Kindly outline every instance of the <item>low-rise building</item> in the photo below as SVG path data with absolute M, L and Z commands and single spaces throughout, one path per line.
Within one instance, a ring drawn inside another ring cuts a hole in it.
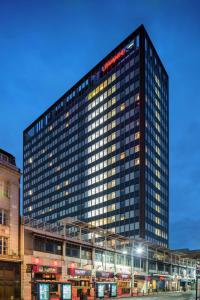
M 19 210 L 20 206 L 20 170 L 17 168 L 14 156 L 4 150 L 0 149 L 0 299 L 4 300 L 11 299 L 20 299 L 20 294 L 21 288 L 20 284 L 21 272 L 20 245 L 20 225 L 19 227 L 20 214 Z
M 32 298 L 36 300 L 37 290 L 37 283 L 42 282 L 49 284 L 51 296 L 59 300 L 62 282 L 68 282 L 72 284 L 72 300 L 79 300 L 83 292 L 87 292 L 88 296 L 90 300 L 94 299 L 94 294 L 98 297 L 112 297 L 116 295 L 121 296 L 151 293 L 157 291 L 177 291 L 181 289 L 181 282 L 184 281 L 188 288 L 193 288 L 195 277 L 195 260 L 174 253 L 168 249 L 157 246 L 149 243 L 144 240 L 131 240 L 98 227 L 91 226 L 84 222 L 65 219 L 58 223 L 51 224 L 25 217 L 23 220 L 24 234 L 24 270 L 23 275 L 24 299 L 28 300 Z

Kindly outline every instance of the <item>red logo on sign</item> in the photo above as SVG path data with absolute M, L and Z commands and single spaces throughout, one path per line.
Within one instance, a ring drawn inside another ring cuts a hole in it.
M 103 65 L 102 70 L 104 72 L 113 64 L 121 57 L 125 55 L 126 51 L 127 50 L 123 49 L 119 52 L 113 57 Z

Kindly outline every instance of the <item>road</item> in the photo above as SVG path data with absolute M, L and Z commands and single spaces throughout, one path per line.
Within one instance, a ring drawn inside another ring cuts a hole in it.
M 161 294 L 157 296 L 151 296 L 139 297 L 127 298 L 129 299 L 134 300 L 195 300 L 195 295 L 193 291 L 193 293 L 189 292 L 186 292 L 182 293 L 177 293 Z M 125 298 L 119 298 L 124 300 L 124 299 L 128 300 Z

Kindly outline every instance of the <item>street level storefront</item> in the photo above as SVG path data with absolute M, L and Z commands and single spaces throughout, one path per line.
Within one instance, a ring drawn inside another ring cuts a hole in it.
M 96 291 L 96 297 L 99 298 L 103 298 L 116 297 L 117 295 L 117 283 L 115 279 L 114 273 L 112 272 L 100 271 L 96 271 L 96 285 L 95 283 Z
M 50 299 L 60 299 L 61 297 L 61 293 L 60 284 L 62 277 L 62 271 L 61 267 L 57 267 L 38 265 L 29 265 L 28 268 L 31 268 L 31 276 L 32 294 L 33 298 L 37 299 L 38 291 L 38 282 L 48 283 L 48 284 Z
M 130 274 L 118 273 L 116 274 L 117 280 L 117 294 L 119 297 L 122 296 L 130 296 L 131 294 L 131 278 Z
M 134 282 L 133 295 L 141 294 L 145 294 L 146 292 L 146 277 L 145 275 L 141 275 L 138 274 L 134 275 Z
M 35 293 L 32 297 L 33 300 L 72 300 L 72 291 L 71 284 L 66 282 L 56 282 L 56 283 L 58 286 L 59 290 L 59 294 L 55 295 L 53 295 L 51 290 L 52 286 L 52 282 L 50 281 L 36 281 L 35 284 L 35 289 L 36 287 Z
M 68 276 L 69 274 L 68 280 L 72 285 L 72 299 L 75 300 L 80 300 L 82 297 L 86 295 L 88 300 L 93 300 L 94 298 L 94 284 L 92 278 L 92 274 L 91 270 L 76 268 L 75 267 L 74 263 L 70 263 L 70 268 L 68 268 Z
M 45 232 L 40 229 L 42 225 L 36 221 L 28 220 L 29 227 L 25 227 L 25 238 L 24 252 L 22 267 L 22 300 L 32 300 L 31 295 L 37 296 L 38 288 L 38 282 L 47 283 L 47 285 L 42 286 L 45 290 L 49 290 L 50 295 L 50 299 L 62 299 L 62 287 L 61 283 L 70 283 L 72 287 L 72 300 L 81 300 L 99 298 L 122 297 L 132 295 L 144 295 L 152 291 L 159 291 L 176 290 L 181 278 L 194 279 L 195 262 L 192 260 L 187 260 L 187 265 L 184 265 L 184 261 L 179 262 L 179 256 L 172 254 L 167 256 L 167 263 L 164 261 L 160 261 L 160 257 L 154 255 L 157 249 L 150 245 L 143 245 L 140 263 L 136 265 L 136 257 L 134 257 L 134 264 L 131 264 L 130 254 L 126 257 L 124 249 L 126 249 L 128 254 L 132 248 L 131 242 L 112 233 L 112 239 L 116 239 L 116 244 L 107 241 L 105 246 L 101 239 L 99 245 L 99 234 L 105 235 L 105 231 L 102 232 L 98 229 L 97 243 L 94 243 L 94 237 L 90 240 L 94 233 L 93 227 L 90 235 L 85 235 L 84 231 L 80 229 L 78 237 L 70 237 L 62 231 L 59 235 L 57 230 L 61 227 L 56 227 L 56 235 L 54 226 L 52 231 L 48 232 L 48 228 L 45 223 L 46 228 Z M 182 275 L 180 271 L 180 267 L 185 270 Z M 81 240 L 81 234 L 84 234 L 84 241 Z M 87 227 L 86 223 L 80 225 Z M 174 263 L 177 265 L 176 270 Z M 90 238 L 86 241 L 86 237 Z M 123 247 L 119 247 L 122 243 Z M 143 261 L 147 263 L 141 263 Z
M 174 280 L 173 276 L 172 276 L 165 274 L 153 274 L 150 276 L 148 276 L 148 289 L 151 291 L 171 291 L 175 289 L 172 289 L 173 283 L 174 285 Z M 178 286 L 177 284 L 176 286 Z

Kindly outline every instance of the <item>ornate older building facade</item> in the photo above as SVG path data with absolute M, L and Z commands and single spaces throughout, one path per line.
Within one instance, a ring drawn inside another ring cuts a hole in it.
M 1 149 L 0 150 L 0 300 L 15 299 L 20 299 L 20 289 L 21 291 L 20 282 L 21 265 L 20 254 L 20 214 L 19 210 L 20 206 L 20 171 L 16 165 L 15 158 L 9 153 Z

